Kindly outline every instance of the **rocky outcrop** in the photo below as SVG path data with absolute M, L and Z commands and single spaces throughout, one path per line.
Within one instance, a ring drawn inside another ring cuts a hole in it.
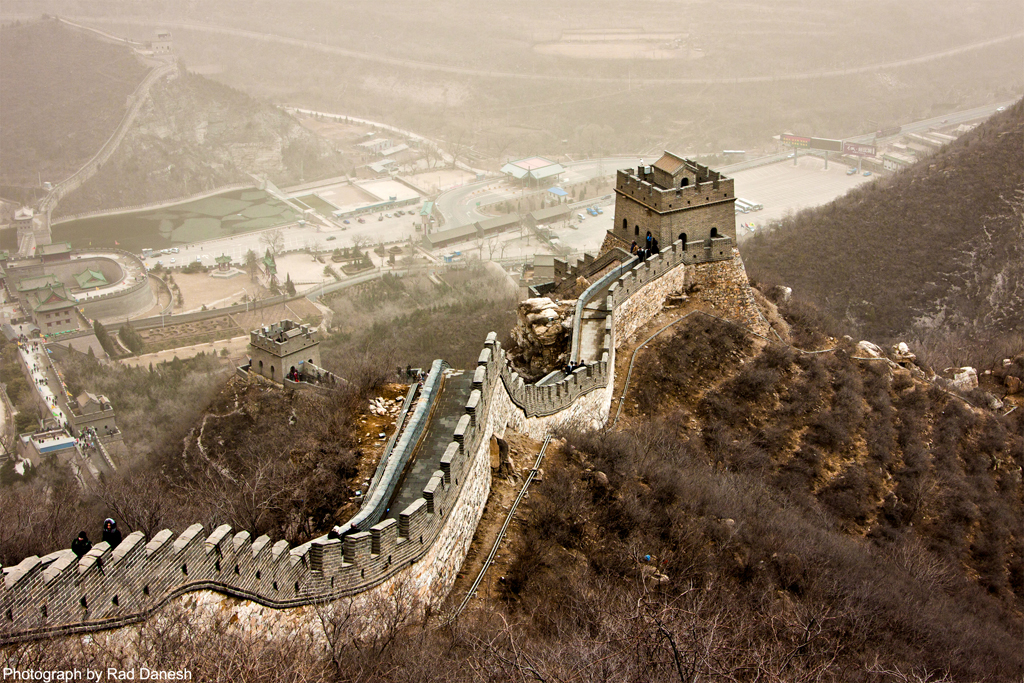
M 905 366 L 908 364 L 916 364 L 917 356 L 911 352 L 908 345 L 904 342 L 900 342 L 892 347 L 892 358 L 898 363 Z
M 556 302 L 546 297 L 527 299 L 517 306 L 517 324 L 510 334 L 514 345 L 510 352 L 510 357 L 517 372 L 532 381 L 540 378 L 557 368 L 564 366 L 569 360 L 573 316 L 576 304 L 575 300 Z
M 861 357 L 872 358 L 883 358 L 884 356 L 882 349 L 870 341 L 862 340 L 857 344 L 856 351 Z
M 961 391 L 970 391 L 979 387 L 977 371 L 972 367 L 963 367 L 961 368 L 949 368 L 945 371 L 953 374 L 953 379 L 949 384 L 954 388 Z

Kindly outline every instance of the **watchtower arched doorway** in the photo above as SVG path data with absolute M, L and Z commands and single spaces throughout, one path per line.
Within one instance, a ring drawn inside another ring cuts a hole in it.
M 716 226 L 711 228 L 710 237 L 713 239 L 718 238 L 719 236 Z
M 681 232 L 683 233 L 680 233 L 678 238 L 679 240 L 682 244 L 682 250 L 686 251 L 687 235 L 685 232 Z

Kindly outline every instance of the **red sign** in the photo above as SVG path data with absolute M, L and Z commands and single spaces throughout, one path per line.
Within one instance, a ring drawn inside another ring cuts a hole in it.
M 802 136 L 798 136 L 787 134 L 782 134 L 780 137 L 781 142 L 796 147 L 810 147 L 811 138 Z
M 843 142 L 843 152 L 847 154 L 866 156 L 874 156 L 878 153 L 875 145 L 849 142 Z

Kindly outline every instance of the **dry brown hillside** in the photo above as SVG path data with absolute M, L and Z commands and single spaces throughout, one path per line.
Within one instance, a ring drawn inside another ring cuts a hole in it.
M 193 73 L 183 73 L 176 78 L 159 82 L 117 151 L 95 176 L 61 202 L 56 213 L 63 215 L 174 198 L 238 182 L 254 182 L 250 174 L 264 176 L 281 185 L 344 173 L 347 167 L 341 156 L 321 137 L 301 126 L 293 117 L 267 103 Z
M 870 183 L 825 206 L 802 212 L 744 243 L 744 258 L 752 279 L 791 286 L 796 296 L 809 300 L 855 335 L 881 342 L 902 338 L 922 340 L 924 346 L 938 354 L 937 362 L 949 364 L 976 360 L 993 344 L 1021 348 L 1024 313 L 1024 104 L 1023 100 L 929 158 L 898 174 Z

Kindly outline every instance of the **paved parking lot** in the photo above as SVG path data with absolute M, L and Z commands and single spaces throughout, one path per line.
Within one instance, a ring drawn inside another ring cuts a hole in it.
M 763 204 L 765 209 L 753 213 L 737 215 L 737 224 L 753 222 L 760 227 L 773 220 L 781 218 L 790 212 L 825 204 L 866 182 L 872 181 L 874 177 L 865 177 L 861 174 L 847 175 L 848 165 L 831 161 L 826 172 L 823 159 L 811 155 L 799 157 L 795 166 L 791 160 L 734 173 L 736 196 Z M 742 239 L 745 231 L 739 230 Z

